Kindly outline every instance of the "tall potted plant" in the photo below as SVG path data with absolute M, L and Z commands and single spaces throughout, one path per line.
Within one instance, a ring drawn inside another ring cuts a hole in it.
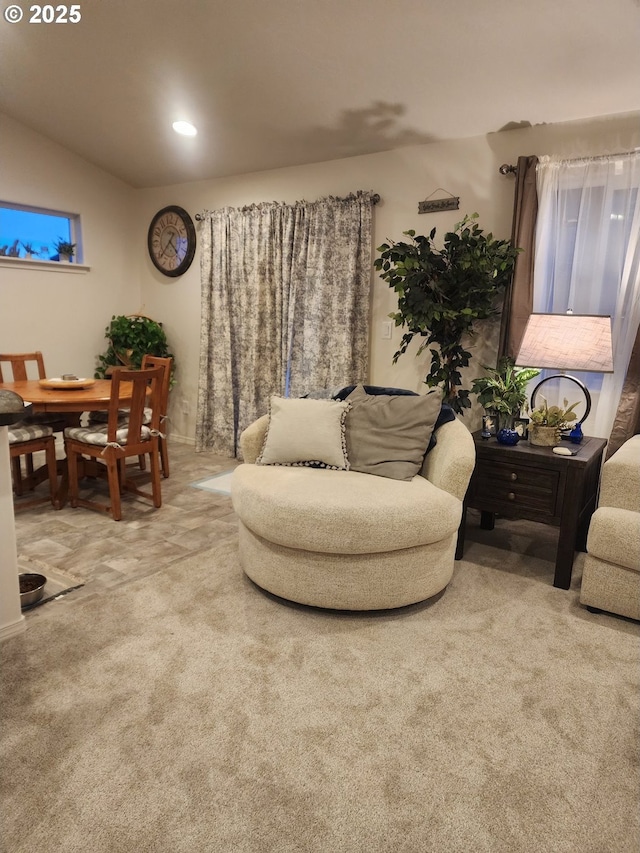
M 426 338 L 417 351 L 418 356 L 429 346 L 432 366 L 424 382 L 430 387 L 443 387 L 443 399 L 459 414 L 470 406 L 469 390 L 461 388 L 462 378 L 461 370 L 468 366 L 471 355 L 462 345 L 463 336 L 473 333 L 475 322 L 499 313 L 498 300 L 510 278 L 518 251 L 508 240 L 496 240 L 491 233 L 485 234 L 476 222 L 478 214 L 474 213 L 455 225 L 454 230 L 445 234 L 442 249 L 435 246 L 436 228 L 427 236 L 416 235 L 414 229 L 404 232 L 409 241 L 383 243 L 377 250 L 380 254 L 373 265 L 398 295 L 398 310 L 390 315 L 396 325 L 406 328 L 400 347 L 393 357 L 394 364 L 416 335 Z

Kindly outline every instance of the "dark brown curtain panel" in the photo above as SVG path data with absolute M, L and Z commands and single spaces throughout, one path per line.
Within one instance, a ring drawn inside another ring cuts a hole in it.
M 510 355 L 515 358 L 519 348 L 527 321 L 533 307 L 533 275 L 534 265 L 535 231 L 538 207 L 536 184 L 536 168 L 538 161 L 537 155 L 519 157 L 517 163 L 512 232 L 511 236 L 512 244 L 522 250 L 517 258 L 511 283 L 505 294 L 502 316 L 498 356 Z
M 635 434 L 640 433 L 640 328 L 636 336 L 619 402 L 606 453 L 606 458 L 610 457 L 624 442 Z

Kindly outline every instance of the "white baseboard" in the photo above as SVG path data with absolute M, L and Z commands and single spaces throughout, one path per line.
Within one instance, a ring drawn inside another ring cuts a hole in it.
M 169 435 L 169 439 L 178 443 L 195 446 L 195 438 L 190 436 L 185 436 L 172 432 Z
M 23 633 L 26 629 L 26 623 L 25 616 L 21 615 L 18 621 L 0 627 L 0 642 Z

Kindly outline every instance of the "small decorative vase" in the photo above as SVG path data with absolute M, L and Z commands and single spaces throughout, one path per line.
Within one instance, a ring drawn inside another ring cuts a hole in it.
M 583 434 L 580 421 L 579 423 L 578 421 L 569 434 L 569 438 L 572 443 L 577 444 L 581 443 L 583 438 Z
M 552 447 L 558 444 L 560 439 L 560 432 L 557 427 L 533 424 L 530 423 L 528 433 L 530 445 Z
M 60 253 L 59 256 L 59 262 L 64 263 L 70 263 L 71 261 L 71 255 Z
M 520 436 L 516 430 L 512 429 L 503 428 L 498 431 L 496 436 L 498 443 L 506 445 L 514 445 L 518 443 Z

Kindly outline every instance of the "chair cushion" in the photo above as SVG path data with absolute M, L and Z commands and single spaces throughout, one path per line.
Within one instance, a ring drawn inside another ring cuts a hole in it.
M 108 426 L 102 427 L 69 427 L 64 430 L 65 437 L 88 444 L 102 446 L 106 446 L 108 442 Z M 125 425 L 117 429 L 116 434 L 116 440 L 117 444 L 126 445 L 128 437 L 128 427 Z M 141 431 L 141 438 L 145 440 L 149 439 L 151 435 L 151 431 L 148 427 L 144 426 Z
M 601 506 L 596 511 L 591 518 L 587 542 L 587 552 L 602 560 L 636 571 L 640 571 L 640 513 L 615 507 Z
M 8 430 L 9 444 L 19 443 L 42 438 L 53 435 L 53 428 L 39 424 L 31 424 L 25 421 L 21 421 L 12 425 Z
M 462 502 L 418 475 L 412 481 L 402 481 L 355 472 L 305 468 L 270 467 L 243 463 L 233 472 L 231 492 L 234 509 L 245 525 L 264 539 L 284 546 L 327 553 L 376 553 L 413 547 L 439 541 L 455 533 L 460 525 Z

